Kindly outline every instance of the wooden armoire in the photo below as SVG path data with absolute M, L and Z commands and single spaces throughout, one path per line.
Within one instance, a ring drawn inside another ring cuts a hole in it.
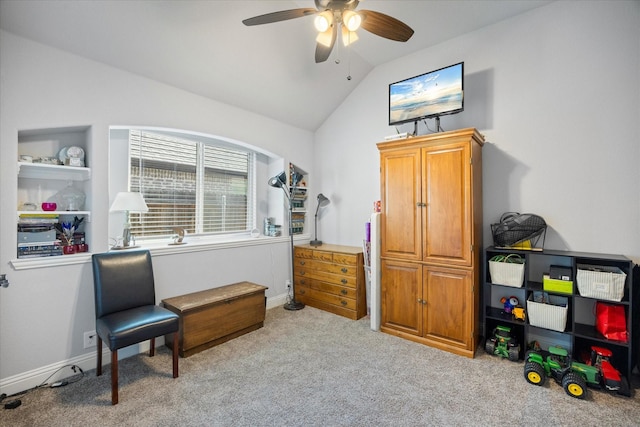
M 480 331 L 479 297 L 482 244 L 482 148 L 485 139 L 474 127 L 379 143 L 381 175 L 381 331 L 467 357 L 474 357 Z

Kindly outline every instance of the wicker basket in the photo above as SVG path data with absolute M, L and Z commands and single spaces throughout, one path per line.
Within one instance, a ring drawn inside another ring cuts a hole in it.
M 626 279 L 626 274 L 618 267 L 601 266 L 578 264 L 577 276 L 576 277 L 578 290 L 581 296 L 612 301 L 621 301 L 624 295 L 624 287 Z
M 513 287 L 522 287 L 524 280 L 524 260 L 518 255 L 513 254 L 505 256 L 499 255 L 489 260 L 489 266 L 491 281 L 494 284 L 503 285 Z
M 568 308 L 568 301 L 566 297 L 550 296 L 550 300 L 553 304 L 539 303 L 532 300 L 532 296 L 531 295 L 527 301 L 527 316 L 531 325 L 538 327 L 554 330 L 563 333 L 566 327 Z M 557 304 L 564 304 L 566 306 L 556 305 Z

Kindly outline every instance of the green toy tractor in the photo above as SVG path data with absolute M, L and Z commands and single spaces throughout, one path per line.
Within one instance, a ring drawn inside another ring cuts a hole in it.
M 511 361 L 519 361 L 520 346 L 514 336 L 512 336 L 510 327 L 499 325 L 493 330 L 493 336 L 487 339 L 485 343 L 485 351 L 490 354 L 506 358 Z
M 599 385 L 601 381 L 600 370 L 596 367 L 577 362 L 573 362 L 568 354 L 567 350 L 556 346 L 552 346 L 548 349 L 549 354 L 545 359 L 541 353 L 534 351 L 528 351 L 525 358 L 524 375 L 526 380 L 530 383 L 536 385 L 543 385 L 548 375 L 561 384 L 567 395 L 577 398 L 584 399 L 587 392 L 587 385 Z

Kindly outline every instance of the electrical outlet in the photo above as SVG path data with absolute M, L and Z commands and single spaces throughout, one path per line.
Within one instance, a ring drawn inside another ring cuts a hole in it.
M 84 341 L 83 339 L 85 349 L 95 347 L 97 343 L 97 335 L 95 331 L 88 331 L 83 333 Z
M 291 288 L 291 282 L 288 278 L 285 282 L 285 287 L 288 292 Z

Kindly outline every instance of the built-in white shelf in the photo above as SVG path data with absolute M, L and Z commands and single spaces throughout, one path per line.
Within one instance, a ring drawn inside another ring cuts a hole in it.
M 85 181 L 91 179 L 91 169 L 86 167 L 81 167 L 47 164 L 23 162 L 18 162 L 18 174 L 19 178 L 52 179 L 78 181 Z

